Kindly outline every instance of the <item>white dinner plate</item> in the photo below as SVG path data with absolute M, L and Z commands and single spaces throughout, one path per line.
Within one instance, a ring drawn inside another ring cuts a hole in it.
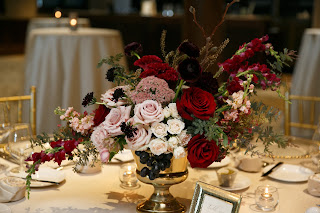
M 10 207 L 4 204 L 1 204 L 0 202 L 0 213 L 11 213 L 12 212 L 10 208 L 8 208 Z
M 307 181 L 309 177 L 310 176 L 314 174 L 314 172 L 313 171 L 309 169 L 299 165 L 283 164 L 273 170 L 268 176 L 269 177 L 278 180 L 288 182 L 300 182 Z M 275 165 L 269 165 L 263 169 L 263 173 L 267 172 L 270 169 Z
M 111 161 L 113 163 L 121 163 L 128 162 L 133 160 L 133 156 L 131 150 L 125 149 L 121 152 L 120 152 L 113 157 Z
M 32 179 L 37 180 L 53 181 L 54 182 L 60 183 L 65 180 L 66 175 L 65 172 L 56 170 L 49 167 L 41 166 L 40 166 L 38 171 L 36 171 L 36 173 L 32 175 Z M 31 181 L 31 187 L 44 187 L 48 186 L 55 185 L 55 183 L 42 182 L 38 181 Z M 27 174 L 25 173 L 14 173 L 8 172 L 7 175 L 10 176 L 14 176 L 18 177 L 25 178 Z
M 247 177 L 243 175 L 238 173 L 232 186 L 230 187 L 226 187 L 218 186 L 221 188 L 228 191 L 235 191 L 242 190 L 248 188 L 251 184 L 251 180 Z
M 227 166 L 230 162 L 231 161 L 229 157 L 227 156 L 222 160 L 220 161 L 222 162 L 213 162 L 210 166 L 209 164 L 208 168 L 217 168 Z

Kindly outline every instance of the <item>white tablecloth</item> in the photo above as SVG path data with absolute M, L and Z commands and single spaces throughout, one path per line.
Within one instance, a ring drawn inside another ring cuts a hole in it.
M 299 52 L 298 53 L 299 56 L 296 63 L 293 76 L 291 87 L 291 94 L 295 95 L 310 96 L 315 96 L 320 97 L 320 89 L 319 85 L 320 77 L 320 29 L 306 29 L 304 33 Z M 305 130 L 301 130 L 296 128 L 292 128 L 291 133 L 292 131 L 294 136 L 306 137 L 311 138 L 314 131 Z M 295 102 L 292 103 L 291 120 L 294 122 L 298 122 L 298 104 Z M 309 123 L 310 113 L 310 107 L 307 103 L 304 107 L 304 113 L 305 121 Z M 320 113 L 320 104 L 315 106 L 315 123 L 319 123 Z
M 103 213 L 107 212 L 120 213 L 130 213 L 135 212 L 136 205 L 150 196 L 153 191 L 153 186 L 142 183 L 140 188 L 133 190 L 126 190 L 120 187 L 119 174 L 120 165 L 114 164 L 104 165 L 101 173 L 93 174 L 83 174 L 73 173 L 71 167 L 67 167 L 62 170 L 67 173 L 66 181 L 57 186 L 51 186 L 43 188 L 32 188 L 30 200 L 25 199 L 7 204 L 12 209 L 12 213 L 37 213 L 42 212 L 49 213 L 53 212 L 66 213 Z M 240 174 L 247 176 L 251 181 L 249 188 L 234 192 L 242 195 L 242 200 L 240 209 L 240 213 L 256 213 L 254 194 L 255 190 L 258 186 L 268 184 L 277 187 L 279 191 L 279 204 L 274 212 L 277 213 L 304 213 L 310 207 L 316 206 L 316 204 L 320 204 L 320 199 L 307 193 L 307 182 L 297 183 L 290 183 L 278 181 L 267 178 L 261 178 L 261 173 L 252 173 L 240 172 Z M 215 173 L 215 169 L 193 169 L 189 167 L 189 175 L 186 181 L 180 184 L 172 186 L 170 190 L 175 197 L 189 209 L 195 186 L 197 180 L 201 180 L 208 183 L 212 181 L 212 177 Z M 310 159 L 304 159 L 298 161 L 305 165 L 310 163 Z M 298 163 L 297 160 L 288 160 L 287 163 Z M 0 163 L 5 162 L 2 158 Z
M 52 132 L 59 122 L 59 116 L 53 114 L 54 109 L 59 106 L 65 108 L 72 105 L 76 110 L 84 112 L 84 108 L 81 105 L 82 100 L 87 93 L 93 91 L 99 100 L 100 94 L 115 86 L 105 79 L 105 74 L 108 67 L 104 65 L 101 70 L 96 68 L 97 64 L 101 58 L 123 52 L 123 44 L 120 32 L 115 30 L 84 28 L 80 28 L 76 31 L 72 31 L 67 28 L 43 28 L 33 30 L 31 33 L 27 43 L 25 81 L 25 87 L 26 95 L 30 88 L 31 84 L 37 86 L 37 133 L 48 132 Z M 124 59 L 121 63 L 125 64 Z
M 61 19 L 53 18 L 46 18 L 42 17 L 44 18 L 33 18 L 29 21 L 27 29 L 27 35 L 34 29 L 43 28 L 62 27 L 68 27 L 69 25 L 69 18 L 59 18 Z M 90 27 L 90 23 L 89 19 L 85 18 L 78 18 L 77 21 L 78 27 Z

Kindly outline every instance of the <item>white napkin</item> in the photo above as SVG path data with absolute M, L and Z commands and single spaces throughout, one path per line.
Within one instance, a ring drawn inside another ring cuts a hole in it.
M 26 185 L 24 180 L 20 178 L 16 177 L 6 177 L 1 179 L 0 180 L 0 202 L 7 202 L 16 201 L 21 199 L 25 197 Z
M 243 153 L 241 153 L 237 156 L 235 164 L 239 167 L 238 168 L 244 171 L 249 172 L 260 172 L 262 167 L 262 161 L 259 157 L 255 156 L 251 157 L 252 156 L 248 154 L 246 155 Z

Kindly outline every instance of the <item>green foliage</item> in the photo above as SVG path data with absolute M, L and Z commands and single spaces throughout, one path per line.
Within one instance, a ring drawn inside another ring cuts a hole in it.
M 38 161 L 31 165 L 27 171 L 26 181 L 26 185 L 27 197 L 29 200 L 31 188 L 30 185 L 31 187 L 32 174 L 35 174 L 36 168 L 36 166 L 40 164 L 40 160 L 38 160 Z
M 111 66 L 112 67 L 118 67 L 119 65 L 119 63 L 121 59 L 124 55 L 121 53 L 118 54 L 114 56 L 110 56 L 105 58 L 102 58 L 98 63 L 97 68 L 100 68 L 103 64 L 107 64 Z

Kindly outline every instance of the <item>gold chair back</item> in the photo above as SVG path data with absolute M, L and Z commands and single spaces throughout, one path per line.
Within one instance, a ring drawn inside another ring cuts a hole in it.
M 298 105 L 298 117 L 299 122 L 292 122 L 290 118 L 291 106 L 291 104 L 287 101 L 285 101 L 285 110 L 284 114 L 285 118 L 285 135 L 291 135 L 291 127 L 301 128 L 315 130 L 317 129 L 317 124 L 315 124 L 315 109 L 316 103 L 320 103 L 320 97 L 308 96 L 303 96 L 291 95 L 288 90 L 285 94 L 286 99 L 290 101 L 290 102 L 294 100 L 297 101 Z M 310 104 L 309 122 L 308 123 L 305 121 L 303 111 L 304 113 L 304 103 L 307 102 Z
M 9 109 L 10 109 L 11 104 L 16 103 L 17 103 L 17 121 L 18 123 L 22 123 L 22 102 L 25 101 L 29 101 L 30 103 L 30 110 L 29 114 L 30 118 L 30 122 L 33 135 L 36 135 L 36 87 L 34 86 L 32 86 L 30 95 L 19 96 L 1 97 L 0 98 L 0 102 L 5 102 Z

